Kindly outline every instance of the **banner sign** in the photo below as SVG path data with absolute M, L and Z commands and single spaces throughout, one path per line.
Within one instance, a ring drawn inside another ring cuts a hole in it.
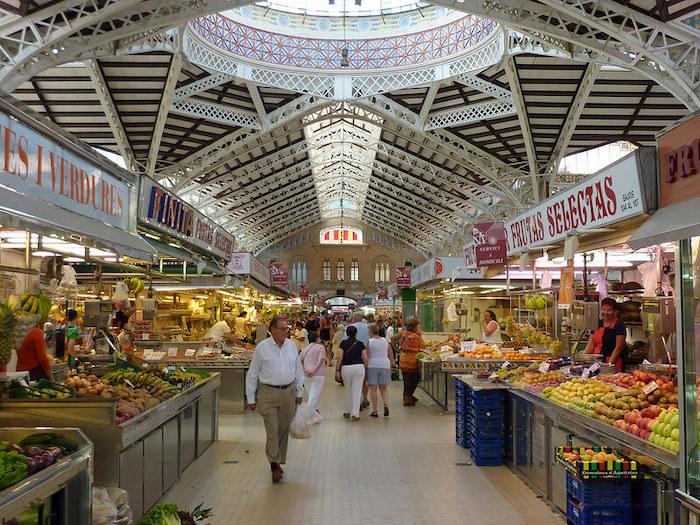
M 272 263 L 270 266 L 270 270 L 272 281 L 272 285 L 275 286 L 284 287 L 288 286 L 288 267 L 287 263 Z
M 692 199 L 700 197 L 700 115 L 696 115 L 667 131 L 658 138 L 659 173 L 658 180 L 659 188 L 660 208 L 668 206 Z
M 459 279 L 479 279 L 483 278 L 482 270 L 478 268 L 469 269 L 465 266 L 463 257 L 453 256 L 447 256 L 431 259 L 413 269 L 411 280 L 414 287 L 418 287 L 422 284 L 438 279 L 452 278 Z
M 265 286 L 269 287 L 271 283 L 270 278 L 270 269 L 251 254 L 246 252 L 236 252 L 231 255 L 231 259 L 226 269 L 228 274 L 239 275 L 247 275 L 252 277 Z
M 642 192 L 642 185 L 636 155 L 630 154 L 577 185 L 559 193 L 506 223 L 505 227 L 508 247 L 508 255 L 522 253 L 540 246 L 550 245 L 562 240 L 571 232 L 584 232 L 645 213 L 645 197 Z
M 465 265 L 466 268 L 476 268 L 477 266 L 476 247 L 474 243 L 464 246 L 463 251 L 464 251 Z
M 309 292 L 307 287 L 305 284 L 301 284 L 300 286 L 299 284 L 299 296 L 302 300 L 303 301 L 308 301 L 309 297 Z
M 506 237 L 504 223 L 500 221 L 477 223 L 473 225 L 473 232 L 476 260 L 477 266 L 481 267 L 498 265 L 502 265 L 506 263 L 507 257 Z
M 389 296 L 388 291 L 388 287 L 386 286 L 381 286 L 378 288 L 377 299 L 380 300 L 388 300 Z
M 400 266 L 396 268 L 396 283 L 399 288 L 411 288 L 411 277 L 412 267 L 408 266 Z
M 221 258 L 229 260 L 234 250 L 234 237 L 220 226 L 155 182 L 144 177 L 141 180 L 141 187 L 138 214 L 139 222 L 157 230 L 172 236 Z
M 0 113 L 0 184 L 27 196 L 59 207 L 69 211 L 116 227 L 126 231 L 130 230 L 130 213 L 131 191 L 128 185 L 112 175 L 71 152 L 28 126 L 4 113 Z

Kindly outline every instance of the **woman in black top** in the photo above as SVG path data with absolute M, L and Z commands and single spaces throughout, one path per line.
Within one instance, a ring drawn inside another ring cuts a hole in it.
M 614 364 L 618 373 L 623 371 L 626 357 L 626 328 L 624 322 L 620 320 L 617 314 L 618 310 L 618 304 L 611 298 L 606 298 L 601 301 L 601 314 L 602 320 L 600 321 L 599 328 L 592 333 L 584 353 L 589 353 L 602 355 L 606 363 Z
M 353 421 L 358 421 L 359 417 L 362 391 L 365 375 L 365 370 L 367 363 L 367 358 L 365 350 L 365 345 L 357 339 L 357 328 L 349 325 L 346 331 L 348 338 L 341 343 L 342 357 L 339 361 L 336 370 L 336 376 L 341 375 L 345 388 L 345 411 L 342 416 Z

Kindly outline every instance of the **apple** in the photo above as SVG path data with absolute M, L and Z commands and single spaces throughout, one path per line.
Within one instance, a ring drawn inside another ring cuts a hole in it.
M 639 435 L 640 428 L 639 427 L 637 424 L 632 424 L 629 431 L 634 435 Z
M 664 437 L 670 437 L 672 431 L 672 427 L 670 424 L 666 424 L 663 429 L 663 431 L 662 433 Z
M 679 429 L 677 428 L 673 428 L 671 432 L 671 436 L 675 441 L 679 441 Z
M 670 425 L 671 423 L 672 428 L 676 429 L 679 428 L 679 416 L 678 414 L 674 414 L 671 418 Z
M 651 428 L 652 432 L 656 434 L 659 433 L 660 425 L 663 424 L 659 421 L 657 420 L 653 422 Z
M 673 446 L 673 441 L 670 437 L 666 437 L 664 440 L 663 444 L 664 448 L 669 449 L 667 450 L 672 450 Z

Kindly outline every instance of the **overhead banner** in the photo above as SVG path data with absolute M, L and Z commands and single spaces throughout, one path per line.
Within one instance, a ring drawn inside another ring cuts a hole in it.
M 138 217 L 139 222 L 197 247 L 218 257 L 229 260 L 234 250 L 234 237 L 220 226 L 152 180 L 142 177 L 139 202 Z
M 464 246 L 463 251 L 464 251 L 465 265 L 466 268 L 477 268 L 476 248 L 474 243 L 470 243 L 469 245 Z
M 388 288 L 387 286 L 381 286 L 378 288 L 377 299 L 380 300 L 388 300 L 389 297 Z
M 128 185 L 112 175 L 71 152 L 18 120 L 0 112 L 0 184 L 29 197 L 102 222 L 126 231 L 130 230 L 131 190 Z
M 659 207 L 663 208 L 692 199 L 700 197 L 700 115 L 696 115 L 664 133 L 658 138 L 659 174 Z
M 270 270 L 272 282 L 272 286 L 287 287 L 288 285 L 288 267 L 287 263 L 272 263 L 270 266 Z
M 309 292 L 307 287 L 304 283 L 299 286 L 299 297 L 305 302 L 309 300 Z
M 411 277 L 412 267 L 408 266 L 400 266 L 396 268 L 396 283 L 398 288 L 411 288 Z
M 645 213 L 646 200 L 642 190 L 641 174 L 636 155 L 630 154 L 573 187 L 559 193 L 506 223 L 505 227 L 508 246 L 508 255 L 518 254 L 538 247 L 550 245 L 562 240 L 569 234 L 575 231 L 581 233 Z
M 268 288 L 271 284 L 269 268 L 251 254 L 246 252 L 236 252 L 231 255 L 231 259 L 226 269 L 228 274 L 239 275 L 246 275 L 253 278 Z
M 473 232 L 476 262 L 477 267 L 485 267 L 505 264 L 507 260 L 507 254 L 506 237 L 504 223 L 500 221 L 492 221 L 494 222 L 477 223 L 473 225 Z
M 433 258 L 413 269 L 411 278 L 413 287 L 417 287 L 428 282 L 438 279 L 479 279 L 483 278 L 482 270 L 478 268 L 466 268 L 462 257 L 454 256 L 447 256 L 445 257 Z

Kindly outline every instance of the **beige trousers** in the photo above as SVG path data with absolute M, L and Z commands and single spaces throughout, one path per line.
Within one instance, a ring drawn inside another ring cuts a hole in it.
M 277 389 L 264 384 L 259 384 L 257 392 L 257 404 L 258 410 L 263 418 L 267 436 L 266 445 L 266 454 L 269 462 L 282 464 L 286 463 L 286 456 L 290 424 L 296 412 L 296 405 L 295 384 L 291 385 L 285 389 Z

